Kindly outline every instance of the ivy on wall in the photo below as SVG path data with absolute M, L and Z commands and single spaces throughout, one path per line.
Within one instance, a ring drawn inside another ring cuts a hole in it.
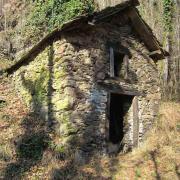
M 34 4 L 34 10 L 31 15 L 30 18 L 29 22 L 31 25 L 38 26 L 46 25 L 48 28 L 48 30 L 51 30 L 59 26 L 65 22 L 76 16 L 83 14 L 91 13 L 93 10 L 93 4 L 92 0 L 46 0 L 36 0 Z
M 173 8 L 174 4 L 173 0 L 162 0 L 163 2 L 163 13 L 164 27 L 165 31 L 170 32 L 173 30 L 172 20 L 173 16 Z

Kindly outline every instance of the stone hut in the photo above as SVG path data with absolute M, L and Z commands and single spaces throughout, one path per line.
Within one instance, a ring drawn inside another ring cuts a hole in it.
M 163 50 L 147 24 L 143 21 L 135 7 L 138 4 L 129 0 L 112 7 L 107 8 L 90 16 L 82 16 L 65 24 L 59 29 L 55 30 L 44 38 L 36 45 L 14 65 L 7 70 L 7 73 L 12 74 L 17 91 L 27 105 L 41 116 L 56 136 L 55 144 L 57 151 L 71 150 L 77 155 L 84 153 L 87 155 L 94 153 L 103 154 L 123 151 L 124 152 L 128 151 L 137 146 L 143 141 L 145 134 L 152 125 L 157 115 L 159 102 L 161 98 L 161 92 L 157 66 L 157 62 L 165 57 L 167 53 Z

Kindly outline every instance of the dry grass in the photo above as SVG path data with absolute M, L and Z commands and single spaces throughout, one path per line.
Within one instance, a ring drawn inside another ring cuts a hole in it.
M 12 61 L 5 59 L 1 59 L 0 57 L 0 71 L 5 69 L 9 67 L 13 64 L 13 61 Z
M 90 162 L 83 166 L 75 167 L 77 166 L 72 164 L 69 172 L 70 177 L 74 177 L 74 179 L 105 179 L 124 180 L 145 179 L 143 180 L 165 179 L 170 180 L 168 179 L 178 180 L 180 171 L 180 163 L 179 152 L 180 146 L 179 135 L 180 131 L 179 127 L 180 121 L 180 104 L 170 102 L 166 102 L 161 105 L 160 109 L 159 116 L 153 128 L 147 135 L 145 142 L 137 149 L 132 152 L 125 155 L 121 154 L 117 157 L 110 158 L 106 157 L 100 158 L 96 157 L 92 158 Z M 53 169 L 53 165 L 51 163 L 47 166 L 51 166 L 51 169 Z M 78 172 L 73 172 L 73 168 L 78 170 Z M 56 167 L 59 167 L 58 162 L 56 162 Z M 65 176 L 61 175 L 60 179 Z M 69 169 L 69 166 L 65 167 Z
M 167 103 L 162 103 L 159 114 L 159 117 L 153 129 L 148 133 L 146 141 L 142 145 L 141 147 L 126 155 L 122 157 L 119 157 L 119 162 L 122 162 L 124 159 L 123 163 L 119 163 L 119 166 L 116 168 L 115 179 L 168 179 L 179 180 L 180 170 L 180 158 L 179 154 L 180 146 L 180 142 L 179 137 L 180 131 L 179 127 L 180 123 L 180 105 L 176 103 L 166 102 Z
M 117 157 L 91 157 L 89 163 L 82 165 L 77 164 L 70 159 L 61 160 L 50 147 L 44 150 L 41 158 L 35 162 L 29 158 L 28 162 L 26 158 L 20 159 L 17 158 L 17 148 L 14 143 L 15 138 L 22 137 L 25 132 L 23 120 L 28 119 L 28 130 L 32 126 L 36 128 L 40 128 L 36 122 L 40 122 L 33 116 L 30 116 L 28 110 L 23 105 L 14 92 L 13 88 L 8 80 L 0 83 L 0 88 L 1 98 L 6 101 L 7 105 L 0 107 L 0 178 L 2 178 L 1 172 L 7 171 L 8 167 L 11 167 L 12 173 L 19 173 L 19 177 L 23 177 L 25 179 L 70 179 L 77 180 L 81 179 L 86 180 L 97 179 L 104 180 L 109 179 L 120 180 L 149 179 L 147 180 L 160 179 L 168 179 L 178 180 L 180 171 L 180 160 L 179 156 L 180 144 L 179 138 L 180 128 L 180 104 L 170 102 L 162 103 L 159 114 L 159 117 L 154 125 L 154 127 L 147 135 L 145 142 L 137 149 L 130 153 L 123 155 L 121 154 Z M 26 130 L 26 134 L 28 136 L 32 134 L 31 132 L 27 134 L 29 131 Z M 28 169 L 23 170 L 24 166 Z M 51 139 L 56 140 L 52 136 Z M 6 177 L 10 177 L 9 173 Z M 23 162 L 23 165 L 19 164 Z

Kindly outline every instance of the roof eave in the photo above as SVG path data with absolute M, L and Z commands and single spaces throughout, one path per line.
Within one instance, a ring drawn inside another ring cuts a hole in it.
M 134 28 L 139 35 L 140 39 L 143 41 L 150 53 L 150 55 L 149 56 L 156 60 L 164 59 L 165 57 L 169 55 L 169 53 L 162 49 L 161 45 L 153 34 L 149 27 L 143 20 L 134 6 L 138 5 L 139 4 L 138 0 L 130 0 L 123 4 L 120 4 L 114 7 L 109 7 L 102 11 L 89 16 L 81 16 L 66 23 L 60 28 L 58 28 L 53 31 L 47 35 L 42 39 L 26 54 L 16 63 L 10 67 L 5 70 L 6 73 L 11 74 L 23 65 L 25 65 L 32 61 L 33 57 L 37 55 L 39 51 L 43 50 L 49 44 L 47 43 L 51 43 L 56 39 L 61 36 L 61 33 L 64 32 L 70 31 L 74 29 L 78 29 L 80 27 L 84 24 L 88 24 L 88 22 L 96 21 L 98 23 L 97 19 L 98 20 L 102 20 L 107 17 L 118 13 L 125 9 L 127 9 L 127 11 L 128 15 L 131 20 L 133 26 L 136 27 L 135 23 L 139 24 L 138 28 Z
M 95 24 L 106 18 L 118 13 L 123 10 L 129 7 L 133 7 L 132 6 L 134 7 L 139 5 L 139 1 L 137 0 L 127 0 L 123 2 L 121 2 L 121 3 L 114 6 L 109 6 L 104 9 L 103 9 L 100 11 L 98 11 L 93 14 L 93 19 L 92 17 L 91 23 L 94 23 Z
M 149 53 L 151 58 L 155 60 L 159 60 L 163 59 L 170 54 L 167 51 L 163 50 L 161 45 L 157 39 L 154 35 L 151 29 L 150 28 L 141 17 L 137 9 L 133 7 L 130 7 L 127 12 L 128 16 L 131 21 L 131 23 L 136 32 L 141 40 L 143 41 L 150 53 Z

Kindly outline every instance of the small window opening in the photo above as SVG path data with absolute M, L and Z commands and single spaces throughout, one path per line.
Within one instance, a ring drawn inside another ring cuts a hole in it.
M 127 113 L 132 104 L 133 96 L 116 94 L 115 93 L 111 93 L 110 96 L 110 106 L 109 111 L 110 109 L 109 118 L 109 141 L 114 144 L 120 144 L 122 141 L 124 136 L 125 126 L 125 116 Z M 120 150 L 122 150 L 122 147 L 120 147 Z
M 110 76 L 112 77 L 116 77 L 127 76 L 126 73 L 127 75 L 128 63 L 128 55 L 126 55 L 117 51 L 115 51 L 111 46 L 110 51 Z
M 116 77 L 120 77 L 120 75 L 121 69 L 123 65 L 124 54 L 122 54 L 118 52 L 114 51 L 114 76 Z

